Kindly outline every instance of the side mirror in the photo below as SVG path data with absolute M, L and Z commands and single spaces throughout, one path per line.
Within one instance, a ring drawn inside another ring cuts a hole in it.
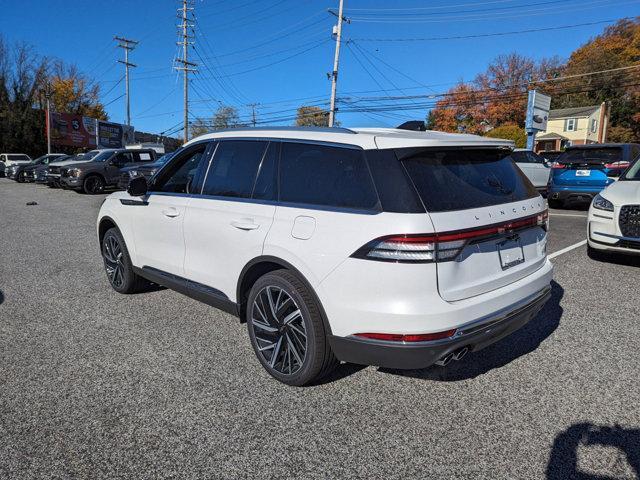
M 134 178 L 130 180 L 127 190 L 128 194 L 135 197 L 144 196 L 148 191 L 148 185 L 147 181 L 143 176 L 139 176 Z

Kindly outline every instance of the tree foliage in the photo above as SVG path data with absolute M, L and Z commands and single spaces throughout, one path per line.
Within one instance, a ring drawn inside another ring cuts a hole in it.
M 243 126 L 240 122 L 238 111 L 235 107 L 231 106 L 223 106 L 225 105 L 219 107 L 217 111 L 214 113 L 212 121 L 212 130 L 219 130 L 231 128 L 235 128 Z
M 629 69 L 605 74 L 574 77 L 562 82 L 562 88 L 555 94 L 553 103 L 554 108 L 589 106 L 598 105 L 606 101 L 610 108 L 610 121 L 612 126 L 610 140 L 629 139 L 640 140 L 640 69 Z M 640 18 L 621 20 L 614 25 L 607 27 L 602 34 L 597 36 L 573 52 L 569 58 L 562 72 L 564 76 L 578 75 L 590 72 L 608 70 L 637 65 L 640 58 Z
M 76 113 L 106 120 L 104 109 L 99 100 L 99 87 L 84 76 L 73 66 L 67 66 L 60 62 L 38 55 L 31 46 L 23 42 L 10 44 L 0 35 L 0 151 L 5 152 L 27 153 L 33 157 L 40 155 L 46 151 L 44 99 L 43 91 L 48 82 L 53 89 L 52 104 L 52 111 L 67 113 Z
M 328 120 L 329 112 L 317 106 L 301 106 L 297 109 L 296 126 L 313 126 L 324 127 L 328 126 Z
M 485 134 L 487 137 L 514 140 L 516 148 L 525 148 L 526 146 L 527 137 L 524 128 L 514 124 L 504 124 L 489 131 Z
M 507 124 L 524 125 L 527 99 L 526 93 L 530 88 L 534 88 L 537 81 L 557 74 L 561 67 L 560 62 L 557 58 L 545 59 L 538 62 L 515 53 L 498 56 L 488 67 L 485 72 L 480 74 L 470 83 L 461 82 L 444 94 L 430 114 L 429 123 L 431 128 L 452 132 L 462 132 L 482 134 L 496 127 Z

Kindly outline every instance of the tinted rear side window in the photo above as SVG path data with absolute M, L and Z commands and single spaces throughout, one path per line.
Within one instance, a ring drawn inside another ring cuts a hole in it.
M 394 151 L 386 149 L 384 150 L 368 150 L 365 152 L 370 169 L 381 204 L 382 210 L 386 212 L 405 213 L 424 213 L 424 208 L 421 203 L 409 178 L 398 160 Z
M 362 150 L 330 146 L 299 143 L 283 143 L 280 166 L 280 201 L 285 202 L 322 206 L 370 210 L 379 208 L 379 202 Z
M 452 211 L 484 207 L 524 200 L 538 195 L 535 189 L 512 160 L 503 153 L 495 150 L 450 150 L 438 151 L 430 149 L 398 149 L 397 153 L 413 182 L 428 212 Z
M 251 197 L 259 166 L 263 158 L 268 142 L 260 141 L 248 141 L 232 140 L 220 142 L 212 160 L 202 193 L 206 195 L 246 198 Z

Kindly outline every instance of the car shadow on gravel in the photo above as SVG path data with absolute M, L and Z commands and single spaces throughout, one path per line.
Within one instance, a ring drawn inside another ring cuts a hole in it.
M 640 267 L 640 256 L 626 255 L 614 253 L 609 253 L 589 252 L 589 258 L 593 261 L 600 263 L 607 263 L 624 266 Z
M 5 298 L 3 293 L 1 289 L 0 291 L 0 303 L 1 305 L 4 301 L 4 297 Z
M 566 430 L 557 435 L 554 441 L 546 471 L 546 478 L 550 480 L 578 479 L 583 480 L 601 480 L 619 478 L 629 478 L 629 474 L 634 475 L 630 478 L 640 478 L 640 429 L 627 429 L 618 425 L 612 426 L 599 426 L 586 422 L 572 425 Z M 580 470 L 579 460 L 588 456 L 590 447 L 611 447 L 618 450 L 617 455 L 607 450 L 605 460 L 598 454 L 597 463 L 598 469 L 601 473 L 588 473 Z M 584 449 L 579 456 L 578 449 Z
M 516 359 L 537 349 L 540 344 L 554 332 L 559 325 L 563 310 L 560 304 L 564 294 L 564 290 L 556 281 L 551 282 L 551 297 L 537 316 L 523 327 L 507 337 L 480 351 L 469 353 L 460 361 L 453 361 L 445 367 L 434 366 L 419 370 L 402 370 L 379 368 L 380 372 L 389 373 L 401 376 L 434 381 L 461 381 L 471 379 L 497 368 L 501 368 Z

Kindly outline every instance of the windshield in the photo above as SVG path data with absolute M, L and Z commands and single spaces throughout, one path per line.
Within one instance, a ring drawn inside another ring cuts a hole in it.
M 620 180 L 639 181 L 640 181 L 640 161 L 636 160 L 626 172 L 622 177 Z
M 615 147 L 611 148 L 595 148 L 573 149 L 567 150 L 558 158 L 557 162 L 566 164 L 575 163 L 587 163 L 591 162 L 598 163 L 611 163 L 621 161 L 623 157 L 621 148 Z
M 90 160 L 98 162 L 105 161 L 110 158 L 113 154 L 115 152 L 111 151 L 92 151 L 85 155 L 86 160 L 88 161 Z M 91 157 L 87 157 L 90 153 L 94 153 Z
M 428 212 L 441 212 L 484 207 L 519 201 L 536 197 L 538 193 L 522 172 L 504 152 L 493 150 L 439 150 L 415 148 L 395 150 L 415 186 Z
M 165 164 L 170 160 L 173 155 L 173 153 L 167 153 L 158 158 L 155 162 L 156 163 L 160 165 L 164 165 Z
M 31 159 L 26 155 L 20 155 L 22 154 L 15 155 L 9 154 L 8 156 L 7 154 L 7 159 L 11 161 L 31 161 Z

